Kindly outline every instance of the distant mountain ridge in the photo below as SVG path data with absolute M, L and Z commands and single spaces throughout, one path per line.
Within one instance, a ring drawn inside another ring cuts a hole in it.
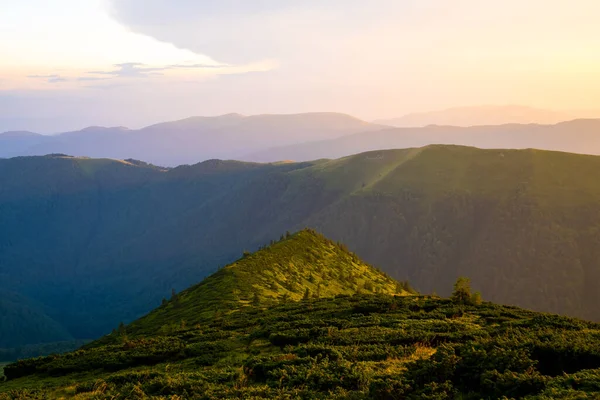
M 336 113 L 307 113 L 303 114 L 243 116 L 239 114 L 230 114 L 214 117 L 193 117 L 181 120 L 156 124 L 137 130 L 120 127 L 109 128 L 93 126 L 77 131 L 48 136 L 38 135 L 26 138 L 22 135 L 0 136 L 0 157 L 28 156 L 58 153 L 99 158 L 127 159 L 132 158 L 164 166 L 175 166 L 183 164 L 192 164 L 209 159 L 237 159 L 247 153 L 271 147 L 324 139 L 332 139 L 352 133 L 374 131 L 384 127 L 363 121 L 348 115 Z
M 579 119 L 551 125 L 527 124 L 511 124 L 492 126 L 459 127 L 453 126 L 431 126 L 415 128 L 389 128 L 372 132 L 358 133 L 331 140 L 326 140 L 273 148 L 250 154 L 242 158 L 249 161 L 270 162 L 284 159 L 302 161 L 324 158 L 338 158 L 366 151 L 418 147 L 436 144 L 459 145 L 477 147 L 487 149 L 503 148 L 508 149 L 521 149 L 534 148 L 543 150 L 560 151 L 583 154 L 600 155 L 600 119 Z
M 399 127 L 422 127 L 430 125 L 438 125 L 468 127 L 473 126 L 515 124 L 543 124 L 547 125 L 580 118 L 579 114 L 575 112 L 562 112 L 515 105 L 505 106 L 486 106 L 456 107 L 443 110 L 408 114 L 400 118 L 382 119 L 374 121 L 374 123 Z
M 490 148 L 533 148 L 589 154 L 600 154 L 600 129 L 598 120 L 590 119 L 571 120 L 554 124 L 528 123 L 534 121 L 554 122 L 569 119 L 568 115 L 554 114 L 547 118 L 512 118 L 527 123 L 491 124 L 503 122 L 502 115 L 520 115 L 534 109 L 523 107 L 490 107 L 488 112 L 496 117 L 479 120 L 491 122 L 467 127 L 449 126 L 448 121 L 460 126 L 460 120 L 436 119 L 441 124 L 407 128 L 394 128 L 388 125 L 369 123 L 345 114 L 335 113 L 274 114 L 247 116 L 239 114 L 227 114 L 215 117 L 192 117 L 177 121 L 160 123 L 136 130 L 120 127 L 109 128 L 94 126 L 77 131 L 48 136 L 24 132 L 0 134 L 0 158 L 58 153 L 96 158 L 135 159 L 167 167 L 189 164 L 211 159 L 233 159 L 253 162 L 308 161 L 323 158 L 336 158 L 366 151 L 424 146 L 432 144 L 450 144 Z M 471 115 L 472 108 L 461 108 L 459 114 L 467 116 Z M 536 110 L 541 116 L 544 110 Z

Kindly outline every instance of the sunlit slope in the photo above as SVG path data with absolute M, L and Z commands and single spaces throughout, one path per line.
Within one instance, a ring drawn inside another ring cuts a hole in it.
M 599 252 L 600 204 L 600 187 L 596 178 L 600 170 L 600 158 L 596 157 L 535 150 L 486 150 L 449 146 L 431 146 L 417 150 L 418 154 L 388 171 L 385 166 L 387 159 L 405 158 L 403 152 L 391 151 L 378 152 L 382 158 L 378 160 L 371 155 L 370 162 L 382 164 L 380 175 L 366 182 L 364 188 L 358 189 L 310 217 L 306 224 L 321 229 L 325 234 L 348 243 L 360 254 L 392 274 L 409 280 L 426 292 L 445 290 L 457 276 L 467 275 L 495 301 L 597 319 L 600 315 L 592 305 L 600 301 L 594 284 L 600 276 Z M 348 179 L 353 170 L 344 166 L 329 174 L 338 182 Z M 347 158 L 358 164 L 367 162 L 365 154 Z
M 221 269 L 198 284 L 176 295 L 148 315 L 134 322 L 126 328 L 128 334 L 133 336 L 159 333 L 173 326 L 202 324 L 211 322 L 216 316 L 238 311 L 247 306 L 266 306 L 276 304 L 282 301 L 298 301 L 302 299 L 324 298 L 345 295 L 372 293 L 403 295 L 411 294 L 408 284 L 399 283 L 380 271 L 365 263 L 343 246 L 336 243 L 311 230 L 303 230 L 292 235 L 286 236 L 253 254 L 247 253 L 239 260 Z

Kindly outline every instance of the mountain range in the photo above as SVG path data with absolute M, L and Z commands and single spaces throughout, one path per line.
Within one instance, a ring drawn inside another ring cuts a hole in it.
M 487 125 L 524 124 L 553 124 L 589 116 L 590 112 L 561 112 L 516 105 L 496 106 L 484 106 L 458 107 L 435 111 L 408 114 L 398 118 L 376 120 L 374 123 L 399 127 L 421 127 L 431 125 L 457 126 L 464 127 Z
M 98 158 L 137 159 L 159 165 L 172 167 L 184 164 L 192 164 L 209 159 L 233 159 L 251 162 L 308 161 L 324 158 L 336 158 L 373 150 L 418 147 L 434 144 L 451 144 L 489 148 L 510 148 L 517 149 L 532 148 L 600 155 L 600 120 L 582 119 L 543 125 L 538 123 L 514 123 L 498 125 L 490 124 L 464 127 L 444 125 L 399 128 L 363 121 L 345 114 L 329 113 L 308 113 L 291 115 L 266 115 L 246 116 L 231 114 L 215 117 L 194 117 L 179 121 L 161 123 L 138 130 L 132 130 L 122 127 L 91 127 L 78 131 L 48 136 L 27 132 L 8 132 L 0 135 L 0 157 L 43 155 L 55 153 Z M 511 115 L 510 110 L 494 109 L 497 115 Z M 554 119 L 532 119 L 538 121 L 554 121 L 563 119 L 557 115 Z M 502 122 L 500 118 L 486 118 L 481 121 Z M 514 119 L 518 121 L 530 121 L 526 119 Z M 515 113 L 522 109 L 517 107 Z
M 77 156 L 102 157 L 121 159 L 132 158 L 139 159 L 159 165 L 172 166 L 195 163 L 211 158 L 230 159 L 237 159 L 249 153 L 275 146 L 282 146 L 314 140 L 331 139 L 358 132 L 366 132 L 381 129 L 382 126 L 368 123 L 347 115 L 332 113 L 310 113 L 293 115 L 267 115 L 245 116 L 238 114 L 229 114 L 216 117 L 194 117 L 178 121 L 157 124 L 138 130 L 132 130 L 122 127 L 89 127 L 79 131 L 62 133 L 48 136 L 27 132 L 8 132 L 0 135 L 0 157 L 7 157 L 59 153 Z
M 1 325 L 14 327 L 1 346 L 20 347 L 26 337 L 29 344 L 97 338 L 124 322 L 132 321 L 160 304 L 162 299 L 193 284 L 224 265 L 279 238 L 282 233 L 311 227 L 353 248 L 359 256 L 399 281 L 409 280 L 419 292 L 447 295 L 457 276 L 471 276 L 474 287 L 492 301 L 600 321 L 597 305 L 600 300 L 595 284 L 600 277 L 600 188 L 595 177 L 600 167 L 600 157 L 535 150 L 485 150 L 465 147 L 437 145 L 411 149 L 368 152 L 333 160 L 267 164 L 212 160 L 189 166 L 164 168 L 133 160 L 92 159 L 57 155 L 0 159 L 0 293 L 13 293 L 3 304 L 11 304 L 16 297 L 28 309 L 6 314 Z
M 600 119 L 582 119 L 558 123 L 554 125 L 522 124 L 512 124 L 493 126 L 456 127 L 452 126 L 431 126 L 416 128 L 389 128 L 366 133 L 358 133 L 334 139 L 292 145 L 264 150 L 248 155 L 244 160 L 271 162 L 279 160 L 296 160 L 300 161 L 324 158 L 338 158 L 362 152 L 376 150 L 418 147 L 434 144 L 453 144 L 477 147 L 487 149 L 501 148 L 512 149 L 526 149 L 530 148 L 596 155 L 600 155 Z

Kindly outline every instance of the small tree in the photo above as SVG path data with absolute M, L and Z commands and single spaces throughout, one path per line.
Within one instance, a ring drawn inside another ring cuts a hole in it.
M 260 300 L 259 296 L 257 292 L 254 292 L 253 298 L 252 301 L 252 305 L 255 306 L 259 306 L 260 304 Z
M 176 289 L 172 289 L 171 298 L 171 302 L 176 306 L 180 305 L 179 304 L 179 296 L 175 290 Z
M 471 304 L 471 294 L 470 279 L 465 277 L 459 277 L 456 282 L 454 286 L 454 290 L 451 297 L 452 301 L 458 304 Z
M 120 336 L 125 336 L 126 332 L 126 328 L 124 323 L 122 322 L 121 321 L 118 328 L 118 332 Z
M 308 288 L 306 288 L 306 290 L 304 294 L 303 300 L 309 300 L 310 298 L 310 289 Z
M 471 304 L 474 305 L 481 305 L 483 300 L 480 292 L 474 292 L 471 296 Z

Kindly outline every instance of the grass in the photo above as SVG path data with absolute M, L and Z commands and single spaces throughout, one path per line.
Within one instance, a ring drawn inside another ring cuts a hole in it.
M 16 378 L 0 385 L 0 399 L 19 398 L 48 399 L 70 398 L 85 399 L 136 398 L 166 399 L 181 398 L 219 399 L 224 398 L 313 398 L 317 399 L 428 398 L 499 399 L 504 397 L 536 399 L 555 398 L 591 398 L 600 390 L 600 325 L 578 320 L 486 303 L 476 306 L 458 305 L 449 300 L 424 296 L 401 296 L 362 294 L 284 303 L 266 308 L 247 307 L 200 327 L 184 327 L 168 334 L 134 339 L 123 336 L 119 343 L 81 350 L 75 353 L 20 362 L 10 367 L 9 376 Z

